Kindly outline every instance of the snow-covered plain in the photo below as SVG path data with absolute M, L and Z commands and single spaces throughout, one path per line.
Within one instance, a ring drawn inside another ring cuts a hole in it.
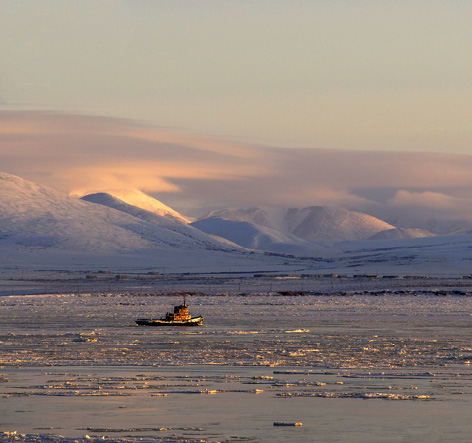
M 382 281 L 363 278 L 353 288 L 353 279 L 310 279 L 311 293 L 284 291 L 298 286 L 292 280 L 275 278 L 250 278 L 238 285 L 238 278 L 215 280 L 207 287 L 215 295 L 189 295 L 187 300 L 192 314 L 205 316 L 205 326 L 183 330 L 134 326 L 135 318 L 161 315 L 183 299 L 180 295 L 157 295 L 164 291 L 116 293 L 3 296 L 0 300 L 0 431 L 0 441 L 103 441 L 230 442 L 342 441 L 346 442 L 443 441 L 469 442 L 472 425 L 468 419 L 472 392 L 470 329 L 472 322 L 472 282 L 464 280 L 402 280 Z M 303 423 L 303 427 L 273 426 L 277 423 Z M 225 292 L 231 286 L 247 295 Z M 190 286 L 198 284 L 198 279 L 185 282 Z M 272 284 L 272 292 L 268 295 L 267 284 Z M 162 281 L 162 289 L 170 288 Z M 351 292 L 344 291 L 351 284 Z

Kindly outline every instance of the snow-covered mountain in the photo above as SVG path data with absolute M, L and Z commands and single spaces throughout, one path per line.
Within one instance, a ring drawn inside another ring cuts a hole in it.
M 166 207 L 159 202 L 145 199 L 149 204 L 144 209 L 107 194 L 97 194 L 78 199 L 9 174 L 0 173 L 0 274 L 21 269 L 113 269 L 118 270 L 149 269 L 172 272 L 260 272 L 266 270 L 272 272 L 289 272 L 380 273 L 397 274 L 434 272 L 453 275 L 470 274 L 472 235 L 432 236 L 425 230 L 396 229 L 386 223 L 367 215 L 333 208 L 315 207 L 300 209 L 261 208 L 219 211 L 220 217 L 213 216 L 191 224 L 170 208 L 161 212 L 148 209 Z M 320 243 L 312 240 L 318 238 L 332 241 Z
M 113 196 L 121 202 L 127 203 L 131 207 L 139 208 L 146 211 L 163 217 L 169 221 L 173 221 L 183 223 L 189 223 L 193 221 L 174 210 L 160 201 L 139 190 L 133 190 L 133 191 L 113 193 Z M 86 200 L 101 203 L 100 198 L 101 197 L 106 199 L 107 194 L 109 196 L 111 194 L 99 193 L 83 197 Z M 113 207 L 104 201 L 102 204 Z
M 95 250 L 101 250 L 110 248 L 126 250 L 151 246 L 151 242 L 135 231 L 141 228 L 134 219 L 110 210 L 100 211 L 94 206 L 89 203 L 78 200 L 53 190 L 8 174 L 0 173 L 0 190 L 1 194 L 0 205 L 2 240 L 3 247 L 7 243 L 27 248 L 81 248 Z
M 0 178 L 1 197 L 0 204 L 2 242 L 11 241 L 26 247 L 42 247 L 75 248 L 100 251 L 131 250 L 147 248 L 174 247 L 172 248 L 199 247 L 213 249 L 217 248 L 230 249 L 226 244 L 210 237 L 180 222 L 184 229 L 180 231 L 168 229 L 164 221 L 170 220 L 167 226 L 178 223 L 174 220 L 133 207 L 110 197 L 110 199 L 120 210 L 73 198 L 49 188 L 41 186 L 14 176 L 1 173 Z M 128 208 L 128 214 L 124 209 Z
M 192 225 L 201 231 L 227 239 L 234 243 L 246 248 L 290 254 L 304 255 L 329 256 L 331 252 L 327 247 L 313 242 L 304 240 L 291 234 L 284 234 L 277 230 L 258 224 L 245 221 L 241 221 L 229 220 L 217 217 L 212 217 L 194 222 Z
M 228 209 L 212 212 L 199 220 L 201 221 L 207 218 L 218 218 L 222 220 L 230 220 L 240 222 L 248 222 L 279 231 L 283 234 L 295 236 L 300 239 L 315 242 L 334 242 L 360 240 L 366 239 L 382 231 L 396 228 L 383 221 L 369 215 L 339 208 L 320 206 L 313 206 L 301 209 L 293 209 L 260 207 L 247 209 Z M 215 233 L 210 231 L 207 226 L 204 232 Z M 214 223 L 215 231 L 219 231 Z M 237 225 L 233 225 L 235 230 Z
M 163 205 L 159 211 L 152 210 L 153 206 L 144 204 L 145 208 L 136 205 L 130 204 L 117 197 L 107 193 L 96 193 L 83 196 L 81 199 L 90 202 L 98 204 L 115 209 L 122 212 L 157 225 L 167 227 L 185 226 L 190 222 L 185 217 L 172 210 L 168 211 L 162 209 L 166 205 Z M 158 200 L 153 199 L 157 203 L 158 203 Z M 152 199 L 149 195 L 148 199 Z
M 200 246 L 204 248 L 213 249 L 228 245 L 234 249 L 237 244 L 232 244 L 225 238 L 219 238 L 215 239 L 214 235 L 205 233 L 186 222 L 186 218 L 175 211 L 169 208 L 170 211 L 165 210 L 159 211 L 151 211 L 135 206 L 129 204 L 107 193 L 98 193 L 85 196 L 81 199 L 120 211 L 159 227 L 162 227 L 185 238 L 192 241 L 192 246 Z M 154 205 L 146 205 L 146 207 L 152 208 L 157 206 L 162 208 L 166 208 L 165 204 L 160 205 L 160 201 L 156 200 Z M 148 196 L 148 201 L 151 201 L 152 197 Z
M 347 209 L 319 206 L 315 206 L 301 209 L 289 209 L 286 216 L 291 233 L 303 239 L 315 241 L 328 241 L 332 242 L 362 240 L 366 239 L 377 233 L 387 229 L 394 229 L 394 226 L 369 215 L 358 212 L 346 210 Z
M 108 199 L 110 206 L 116 205 L 120 210 L 68 196 L 54 190 L 6 173 L 0 173 L 0 261 L 2 265 L 17 266 L 39 265 L 60 267 L 73 263 L 92 266 L 94 262 L 102 266 L 127 263 L 132 266 L 148 263 L 148 267 L 180 263 L 182 269 L 199 264 L 204 265 L 205 259 L 210 263 L 225 263 L 229 267 L 242 259 L 243 249 L 225 240 L 212 237 L 182 222 L 128 205 L 115 199 L 102 196 L 104 201 Z

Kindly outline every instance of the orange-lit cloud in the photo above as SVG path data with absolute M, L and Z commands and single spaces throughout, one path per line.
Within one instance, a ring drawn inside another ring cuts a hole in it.
M 349 151 L 321 149 L 286 149 L 224 141 L 213 138 L 172 132 L 131 121 L 109 118 L 45 112 L 2 111 L 0 115 L 0 170 L 76 195 L 97 192 L 120 192 L 137 189 L 149 193 L 175 209 L 185 212 L 199 208 L 213 208 L 229 206 L 278 205 L 298 207 L 316 205 L 334 205 L 367 212 L 381 217 L 384 212 L 390 214 L 427 209 L 429 214 L 445 217 L 472 217 L 463 207 L 472 207 L 472 156 L 424 153 Z
M 455 209 L 460 204 L 464 204 L 464 200 L 459 198 L 435 192 L 411 192 L 403 190 L 399 190 L 392 199 L 388 202 L 394 206 L 415 206 L 451 210 Z
M 171 180 L 179 178 L 221 180 L 259 175 L 267 173 L 265 163 L 261 160 L 262 152 L 247 146 L 223 142 L 207 138 L 167 132 L 117 119 L 35 112 L 2 112 L 0 116 L 0 126 L 2 169 L 40 181 L 67 192 L 75 193 L 113 190 L 140 189 L 149 192 L 177 192 L 180 188 Z

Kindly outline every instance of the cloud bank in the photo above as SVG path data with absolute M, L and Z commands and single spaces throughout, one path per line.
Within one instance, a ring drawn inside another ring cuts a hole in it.
M 200 215 L 202 210 L 234 206 L 272 205 L 294 207 L 321 205 L 339 206 L 390 219 L 413 216 L 472 219 L 472 155 L 414 152 L 381 152 L 277 148 L 233 142 L 201 136 L 177 133 L 161 128 L 147 126 L 130 120 L 47 112 L 25 111 L 0 111 L 0 170 L 76 195 L 97 192 L 121 192 L 138 189 L 152 195 L 177 210 L 189 215 Z

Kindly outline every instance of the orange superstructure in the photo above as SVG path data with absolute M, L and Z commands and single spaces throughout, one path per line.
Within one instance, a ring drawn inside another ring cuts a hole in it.
M 191 315 L 190 315 L 185 301 L 184 299 L 184 304 L 180 305 L 174 307 L 174 312 L 172 313 L 167 313 L 166 316 L 166 320 L 181 321 L 187 321 L 191 319 Z

